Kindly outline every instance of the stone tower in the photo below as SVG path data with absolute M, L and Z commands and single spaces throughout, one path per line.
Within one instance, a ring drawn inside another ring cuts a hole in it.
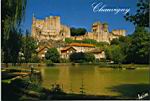
M 62 40 L 66 37 L 70 37 L 70 28 L 66 26 L 61 24 L 60 17 L 61 16 L 51 16 L 47 17 L 43 20 L 36 19 L 35 16 L 33 16 L 32 21 L 32 37 L 38 40 L 38 41 L 45 40 L 50 40 L 48 39 L 57 40 Z
M 94 40 L 97 40 L 98 42 L 102 41 L 103 42 L 109 42 L 109 38 L 108 35 L 109 37 L 108 25 L 105 23 L 95 22 L 92 26 L 92 33 L 96 34 L 95 35 Z

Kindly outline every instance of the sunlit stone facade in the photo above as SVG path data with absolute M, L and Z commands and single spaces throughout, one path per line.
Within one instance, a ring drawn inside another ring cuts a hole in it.
M 57 40 L 63 40 L 63 39 L 68 37 L 69 39 L 70 35 L 70 28 L 68 26 L 64 25 L 61 24 L 60 17 L 58 16 L 53 16 L 47 17 L 43 20 L 36 19 L 33 15 L 32 24 L 32 37 L 39 41 L 44 40 L 50 40 L 48 39 Z

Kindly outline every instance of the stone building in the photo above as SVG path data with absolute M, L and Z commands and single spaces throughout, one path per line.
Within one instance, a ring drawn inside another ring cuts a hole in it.
M 110 43 L 111 40 L 115 38 L 119 38 L 121 36 L 125 36 L 126 31 L 124 30 L 112 30 L 112 32 L 109 32 L 108 28 L 108 24 L 106 23 L 96 22 L 92 24 L 91 32 L 87 32 L 85 35 L 79 36 L 71 36 L 70 32 L 70 28 L 68 26 L 64 25 L 61 24 L 60 16 L 51 16 L 47 17 L 43 20 L 36 19 L 33 15 L 32 24 L 32 37 L 39 41 L 46 40 L 64 40 L 66 38 L 73 38 L 71 39 L 75 40 L 92 39 L 97 41 L 100 42 L 106 42 Z
M 66 44 L 64 41 L 65 38 L 70 38 L 74 40 L 92 39 L 97 41 L 100 42 L 108 42 L 108 43 L 115 38 L 119 38 L 121 36 L 125 36 L 126 31 L 124 30 L 112 30 L 112 32 L 109 32 L 107 23 L 96 22 L 92 24 L 91 32 L 87 32 L 85 35 L 79 36 L 71 36 L 70 29 L 68 26 L 61 24 L 60 16 L 51 16 L 47 17 L 44 19 L 43 20 L 37 19 L 33 16 L 32 21 L 32 37 L 38 41 L 38 50 L 37 48 L 38 55 L 41 59 L 45 57 L 45 53 L 47 52 L 48 48 L 55 47 L 57 48 L 63 58 L 68 58 L 70 53 L 75 52 L 86 52 L 90 51 L 94 54 L 96 58 L 105 58 L 104 53 L 105 52 L 100 50 L 96 51 L 93 49 L 96 49 L 95 45 L 92 45 L 80 43 L 72 43 L 68 46 L 66 48 Z M 62 50 L 60 49 L 63 48 Z
M 60 17 L 58 16 L 51 16 L 47 17 L 43 20 L 36 19 L 33 15 L 32 22 L 32 37 L 39 41 L 52 39 L 53 40 L 64 40 L 64 38 L 66 38 L 70 37 L 70 28 L 68 26 L 64 25 L 61 24 Z
M 69 44 L 67 47 L 65 47 L 57 50 L 61 50 L 59 51 L 61 55 L 60 54 L 61 58 L 69 59 L 70 54 L 74 53 L 75 52 L 91 53 L 95 56 L 95 58 L 99 60 L 104 59 L 105 59 L 105 54 L 104 50 L 97 48 L 96 48 L 94 44 L 90 44 L 80 43 L 73 43 Z
M 96 22 L 92 24 L 91 32 L 87 32 L 85 35 L 74 37 L 70 37 L 74 40 L 80 40 L 87 39 L 91 39 L 95 40 L 99 42 L 106 42 L 110 43 L 111 40 L 115 38 L 119 38 L 121 36 L 125 36 L 126 31 L 124 30 L 112 30 L 112 32 L 109 32 L 108 28 L 108 24 L 106 23 Z

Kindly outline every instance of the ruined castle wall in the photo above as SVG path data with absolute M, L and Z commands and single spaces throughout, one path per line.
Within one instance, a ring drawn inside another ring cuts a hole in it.
M 66 38 L 69 38 L 70 36 L 70 32 L 71 34 L 70 29 L 69 27 L 65 25 L 61 25 L 61 35 Z
M 112 33 L 117 36 L 125 36 L 126 31 L 124 30 L 112 30 Z
M 32 36 L 37 39 L 40 40 L 47 40 L 51 39 L 56 40 L 60 40 L 64 38 L 65 37 L 70 37 L 70 28 L 64 25 L 61 25 L 60 18 L 59 16 L 49 16 L 51 17 L 47 17 L 43 20 L 39 20 L 34 17 L 33 16 L 32 27 Z

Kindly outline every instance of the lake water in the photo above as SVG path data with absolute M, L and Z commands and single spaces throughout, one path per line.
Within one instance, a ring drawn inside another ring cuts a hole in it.
M 148 84 L 149 82 L 149 70 L 147 69 L 126 70 L 120 70 L 108 68 L 101 68 L 97 66 L 85 65 L 81 65 L 83 66 L 63 66 L 45 67 L 41 68 L 42 75 L 43 79 L 43 81 L 42 85 L 45 87 L 50 89 L 52 84 L 60 84 L 61 88 L 66 92 L 71 93 L 80 93 L 80 89 L 82 86 L 83 85 L 84 90 L 86 94 L 99 95 L 107 95 L 116 96 L 120 95 L 120 92 L 114 91 L 114 88 L 117 87 L 125 86 L 125 88 L 122 88 L 123 92 L 125 90 L 129 87 L 126 87 L 127 85 L 130 86 L 130 85 L 134 86 L 134 85 L 138 87 L 134 88 L 132 86 L 131 92 L 140 88 L 136 85 L 144 84 Z M 130 92 L 130 87 L 128 91 Z M 142 87 L 141 91 L 143 89 Z

